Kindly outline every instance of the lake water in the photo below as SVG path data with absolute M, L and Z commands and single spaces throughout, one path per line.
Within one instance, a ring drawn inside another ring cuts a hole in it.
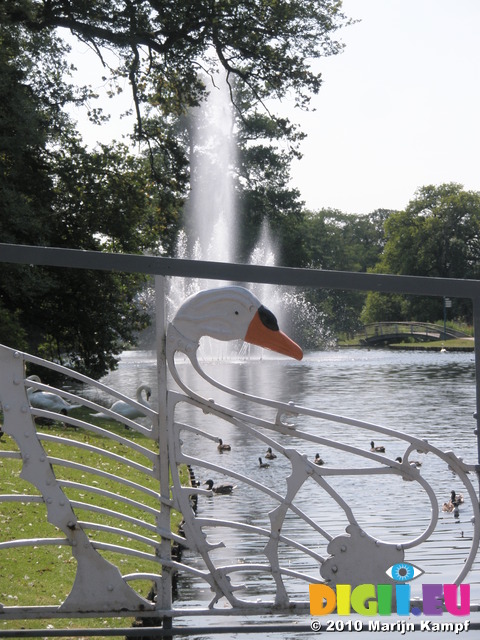
M 476 464 L 477 448 L 473 415 L 475 411 L 475 375 L 473 353 L 460 353 L 347 349 L 336 351 L 307 353 L 301 362 L 267 357 L 250 361 L 218 361 L 203 364 L 208 374 L 230 387 L 260 396 L 354 418 L 412 434 L 445 451 L 452 450 L 468 463 Z M 430 503 L 416 493 L 416 483 L 397 481 L 395 485 L 374 476 L 338 479 L 335 489 L 347 493 L 360 524 L 372 535 L 388 542 L 409 540 L 419 535 L 428 524 Z M 259 469 L 258 456 L 265 453 L 262 443 L 232 425 L 218 424 L 201 415 L 197 424 L 232 445 L 232 450 L 220 455 L 210 440 L 192 435 L 184 438 L 184 453 L 203 458 L 234 473 L 242 473 L 281 492 L 286 486 L 289 464 L 280 456 L 266 469 Z M 454 579 L 469 551 L 473 528 L 471 504 L 466 500 L 457 519 L 450 513 L 440 513 L 435 533 L 427 543 L 411 550 L 405 559 L 426 571 L 430 582 L 446 583 Z M 267 526 L 269 505 L 240 487 L 230 496 L 198 499 L 198 517 L 237 519 L 260 526 Z M 138 385 L 146 382 L 156 389 L 156 357 L 153 352 L 131 351 L 123 354 L 119 368 L 103 381 L 133 397 Z M 429 454 L 422 457 L 422 473 L 438 494 L 448 500 L 451 488 L 465 494 L 461 483 L 439 458 Z M 345 525 L 342 515 L 320 495 L 299 491 L 300 506 L 315 517 L 334 535 L 341 535 Z M 223 540 L 226 544 L 217 561 L 241 562 L 262 550 L 234 532 L 211 530 L 212 541 Z M 212 596 L 205 584 L 189 576 L 180 578 L 177 605 L 207 606 Z M 370 437 L 364 433 L 341 426 L 335 435 L 346 442 L 369 449 Z M 278 436 L 279 446 L 296 448 L 311 459 L 316 452 L 316 446 L 295 437 Z M 326 448 L 319 452 L 327 465 L 348 466 L 345 454 Z M 307 417 L 301 415 L 295 422 L 303 431 L 317 435 L 332 435 Z M 480 601 L 479 557 L 466 581 L 472 586 L 472 601 Z M 394 438 L 375 436 L 393 459 L 404 452 Z M 295 530 L 293 520 L 291 534 L 300 542 L 308 542 L 309 531 Z M 291 568 L 302 570 L 306 561 L 292 553 Z M 295 583 L 293 592 L 308 600 L 307 586 Z M 199 624 L 236 624 L 230 617 L 224 623 L 218 618 L 195 622 Z M 211 472 L 200 466 L 194 471 L 202 483 Z M 264 586 L 253 582 L 246 586 L 252 597 Z M 183 561 L 201 567 L 199 559 L 186 553 Z M 189 363 L 178 367 L 192 384 Z M 297 624 L 310 624 L 310 616 L 295 618 Z M 252 638 L 279 638 L 278 634 L 263 633 Z M 241 408 L 241 401 L 230 399 L 230 407 Z M 225 474 L 213 475 L 215 481 L 224 481 Z M 208 394 L 201 381 L 197 391 Z M 180 624 L 193 624 L 183 617 Z M 435 637 L 454 637 L 439 633 Z M 228 404 L 228 396 L 219 400 Z M 196 414 L 185 418 L 195 420 Z M 471 480 L 478 492 L 476 480 Z M 295 638 L 295 634 L 280 636 Z

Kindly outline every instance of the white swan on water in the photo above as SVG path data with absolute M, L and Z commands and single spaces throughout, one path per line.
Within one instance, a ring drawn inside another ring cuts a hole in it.
M 66 416 L 70 411 L 83 405 L 73 405 L 67 402 L 59 395 L 50 391 L 37 390 L 33 387 L 29 387 L 27 390 L 27 394 L 31 406 L 38 409 L 52 411 Z M 30 375 L 27 379 L 33 382 L 41 383 L 40 377 L 36 375 Z
M 122 400 L 118 400 L 111 405 L 110 410 L 124 417 L 132 420 L 146 416 L 145 412 L 143 412 L 138 408 Z M 149 400 L 151 396 L 151 388 L 146 384 L 142 384 L 137 388 L 136 395 L 136 399 L 138 403 L 150 409 L 151 407 Z M 101 412 L 90 415 L 94 417 L 110 419 L 113 419 L 111 415 Z

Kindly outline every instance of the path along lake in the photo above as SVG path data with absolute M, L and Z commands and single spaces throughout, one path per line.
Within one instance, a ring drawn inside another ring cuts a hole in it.
M 256 395 L 286 402 L 292 400 L 303 406 L 366 421 L 415 435 L 444 450 L 452 450 L 468 463 L 476 464 L 477 448 L 474 432 L 475 392 L 474 357 L 472 353 L 343 349 L 345 350 L 306 353 L 301 362 L 267 356 L 260 359 L 236 361 L 225 360 L 205 363 L 204 368 L 209 375 L 229 386 Z M 421 556 L 414 554 L 405 559 L 430 573 L 428 582 L 450 582 L 460 570 L 471 536 L 471 507 L 466 500 L 457 519 L 450 513 L 441 513 L 436 536 L 429 548 L 422 545 Z M 399 496 L 392 495 L 390 486 L 377 480 L 376 486 L 359 510 L 370 533 L 391 541 L 411 537 L 429 516 L 414 499 L 410 500 L 403 486 Z M 259 444 L 229 425 L 213 433 L 232 445 L 232 451 L 223 454 L 219 463 L 252 476 L 256 474 L 266 483 L 266 473 L 274 484 L 282 474 L 282 460 L 275 460 L 267 470 L 258 468 Z M 153 391 L 152 405 L 156 406 L 156 353 L 148 351 L 128 351 L 123 354 L 119 368 L 104 379 L 106 383 L 132 396 L 141 383 L 150 383 Z M 250 496 L 238 490 L 234 496 L 212 499 L 199 499 L 198 515 L 214 517 L 222 509 L 221 518 L 228 519 L 240 514 L 261 518 L 263 504 L 253 503 Z M 422 472 L 448 501 L 451 489 L 463 490 L 453 472 L 438 474 L 439 486 L 435 486 L 437 458 L 427 455 L 422 460 Z M 204 584 L 189 577 L 179 583 L 178 605 L 185 603 L 206 607 L 212 595 Z M 471 584 L 471 601 L 480 602 L 479 556 L 466 582 Z M 309 444 L 301 441 L 302 453 L 313 458 L 316 452 Z M 335 527 L 335 515 L 326 511 L 322 517 L 326 524 Z M 231 617 L 225 622 L 217 619 L 207 621 L 212 624 L 235 624 Z M 402 452 L 390 450 L 386 441 L 387 455 L 393 459 Z M 353 484 L 349 501 L 355 504 L 357 487 Z M 327 465 L 332 451 L 320 451 Z M 300 624 L 309 624 L 311 620 L 307 619 L 295 619 Z M 278 634 L 266 634 L 257 637 L 278 638 Z M 185 363 L 185 373 L 188 378 L 189 364 Z M 470 479 L 478 492 L 476 478 Z M 206 481 L 203 469 L 199 481 Z M 240 555 L 249 551 L 237 547 Z M 304 588 L 303 599 L 309 599 Z M 201 626 L 208 622 L 196 620 Z M 189 624 L 188 620 L 182 619 L 182 624 Z M 440 632 L 434 637 L 445 637 Z

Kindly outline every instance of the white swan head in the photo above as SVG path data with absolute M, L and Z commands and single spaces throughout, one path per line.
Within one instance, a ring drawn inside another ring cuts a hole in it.
M 303 356 L 301 348 L 283 332 L 279 330 L 277 321 L 273 313 L 264 307 L 255 295 L 245 288 L 238 286 L 228 286 L 215 289 L 201 291 L 187 298 L 178 310 L 171 324 L 180 334 L 189 340 L 198 343 L 202 336 L 208 336 L 223 341 L 240 339 L 252 344 L 273 350 L 279 353 L 301 360 Z

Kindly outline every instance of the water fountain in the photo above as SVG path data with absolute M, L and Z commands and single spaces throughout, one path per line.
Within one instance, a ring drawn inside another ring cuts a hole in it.
M 189 199 L 185 206 L 184 227 L 180 232 L 177 241 L 176 258 L 225 262 L 235 262 L 235 241 L 237 237 L 234 198 L 233 170 L 235 155 L 235 143 L 233 115 L 226 80 L 218 73 L 214 81 L 207 80 L 209 87 L 209 94 L 202 104 L 191 110 L 190 116 L 192 137 L 190 148 L 191 191 Z M 169 319 L 186 297 L 204 288 L 215 286 L 215 283 L 196 280 L 177 278 L 171 285 L 168 295 L 168 313 Z
M 185 228 L 189 257 L 193 258 L 223 262 L 236 261 L 236 241 L 238 234 L 235 207 L 234 171 L 236 156 L 236 142 L 233 113 L 228 86 L 223 75 L 217 74 L 215 80 L 210 82 L 208 97 L 200 106 L 192 110 L 190 115 L 192 135 L 190 160 L 191 182 L 191 194 L 186 207 Z
M 178 258 L 226 262 L 239 262 L 237 241 L 239 233 L 235 202 L 235 169 L 237 148 L 234 117 L 229 88 L 224 76 L 219 73 L 210 83 L 208 96 L 202 104 L 191 112 L 192 131 L 191 152 L 191 194 L 185 210 L 184 229 L 180 232 L 177 243 L 176 254 Z M 276 315 L 280 325 L 284 329 L 295 328 L 286 326 L 286 319 L 294 317 L 298 323 L 300 317 L 307 318 L 309 323 L 322 327 L 322 317 L 306 301 L 302 293 L 293 293 L 286 288 L 260 284 L 251 286 L 252 290 Z M 249 258 L 249 264 L 273 266 L 277 263 L 277 252 L 267 222 L 263 223 L 259 238 Z M 169 305 L 169 317 L 185 298 L 201 289 L 216 286 L 215 282 L 194 280 L 176 279 L 168 293 Z M 204 349 L 204 355 L 216 359 L 241 355 L 235 345 L 214 342 Z M 260 351 L 254 347 L 248 347 L 250 357 Z M 218 287 L 227 284 L 219 280 Z

